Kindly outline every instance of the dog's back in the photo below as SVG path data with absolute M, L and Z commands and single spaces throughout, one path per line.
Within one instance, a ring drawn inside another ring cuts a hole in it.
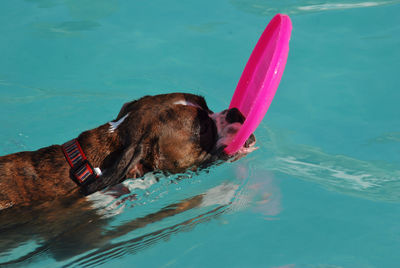
M 68 176 L 68 170 L 66 165 L 64 164 L 65 160 L 58 145 L 54 145 L 34 151 L 21 152 L 0 157 L 0 210 L 16 206 L 22 206 L 31 205 L 34 203 L 40 203 L 52 199 L 60 193 L 65 193 L 65 189 L 70 189 L 66 184 L 71 184 L 68 180 L 61 180 L 60 174 Z

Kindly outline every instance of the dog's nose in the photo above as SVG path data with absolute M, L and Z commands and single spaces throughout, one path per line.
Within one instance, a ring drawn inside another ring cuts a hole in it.
M 242 124 L 245 120 L 245 118 L 240 111 L 236 108 L 231 108 L 233 109 L 229 109 L 227 114 L 226 117 L 226 121 L 230 124 L 238 122 Z
M 256 138 L 255 138 L 254 134 L 251 134 L 250 136 L 245 143 L 244 147 L 248 148 L 256 142 Z

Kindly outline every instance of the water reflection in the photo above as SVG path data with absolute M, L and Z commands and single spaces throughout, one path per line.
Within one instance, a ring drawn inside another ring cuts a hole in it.
M 81 199 L 77 201 L 73 199 L 53 202 L 34 209 L 15 209 L 0 212 L 0 253 L 0 264 L 13 264 L 24 265 L 41 262 L 47 258 L 51 258 L 67 266 L 85 266 L 98 265 L 114 258 L 118 258 L 127 254 L 134 254 L 183 231 L 190 231 L 198 224 L 207 222 L 220 216 L 225 213 L 235 213 L 244 209 L 250 209 L 263 216 L 274 216 L 280 212 L 280 191 L 274 184 L 272 175 L 268 172 L 252 171 L 247 162 L 233 164 L 233 179 L 218 179 L 212 174 L 207 173 L 206 180 L 203 175 L 187 174 L 183 175 L 186 179 L 182 180 L 182 176 L 151 181 L 145 180 L 137 182 L 128 181 L 122 187 L 130 186 L 131 192 L 109 202 L 104 194 L 110 193 L 114 196 L 115 188 L 103 193 L 103 199 L 91 198 L 92 202 L 103 201 L 100 206 Z M 23 249 L 27 241 L 33 250 Z M 103 213 L 106 207 L 109 213 Z M 181 200 L 181 196 L 189 196 Z
M 128 254 L 134 254 L 149 247 L 162 240 L 166 240 L 171 236 L 179 232 L 192 230 L 195 226 L 195 225 L 209 221 L 217 217 L 225 212 L 227 205 L 221 206 L 195 217 L 174 225 L 125 241 L 106 245 L 66 265 L 66 267 L 78 267 L 92 265 L 99 265 L 113 258 L 118 258 Z M 112 234 L 120 232 L 125 233 L 129 230 L 133 230 L 139 226 L 146 225 L 155 222 L 152 217 L 165 216 L 176 209 L 166 208 L 158 213 L 149 216 L 149 218 L 142 218 L 120 227 L 118 229 L 111 232 Z

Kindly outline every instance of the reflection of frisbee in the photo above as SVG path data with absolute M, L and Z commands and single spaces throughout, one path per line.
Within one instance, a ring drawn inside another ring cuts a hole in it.
M 289 43 L 292 26 L 288 15 L 277 14 L 270 22 L 264 31 L 254 49 L 246 65 L 233 96 L 229 108 L 238 108 L 246 118 L 242 126 L 230 144 L 225 148 L 225 152 L 229 155 L 236 153 L 245 143 L 249 136 L 254 132 L 266 113 L 272 101 L 284 70 L 289 50 Z

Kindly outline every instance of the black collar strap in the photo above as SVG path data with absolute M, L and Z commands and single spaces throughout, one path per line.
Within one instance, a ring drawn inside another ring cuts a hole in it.
M 77 184 L 81 186 L 83 185 L 87 185 L 94 181 L 98 176 L 95 172 L 92 166 L 87 159 L 77 139 L 72 139 L 74 140 L 69 141 L 62 145 L 62 149 L 66 159 L 71 167 L 70 173 L 72 178 Z

